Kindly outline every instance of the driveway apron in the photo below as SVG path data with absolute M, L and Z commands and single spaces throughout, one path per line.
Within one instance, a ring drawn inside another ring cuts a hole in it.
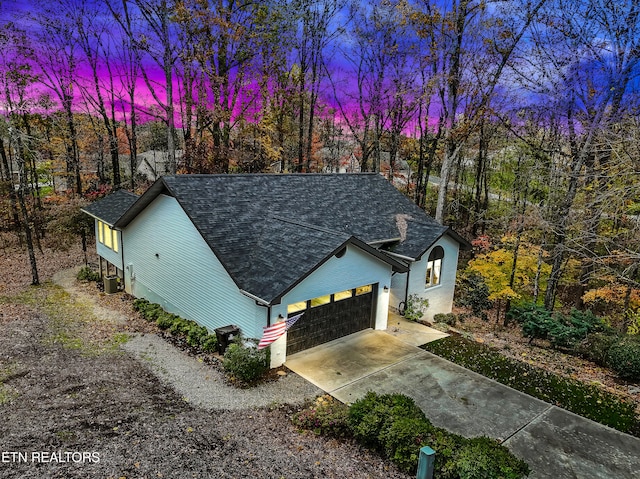
M 500 440 L 517 455 L 527 461 L 532 468 L 531 478 L 593 478 L 620 479 L 640 477 L 640 439 L 619 432 L 551 405 L 484 377 L 416 347 L 416 335 L 395 335 L 382 331 L 367 330 L 290 356 L 285 363 L 287 367 L 344 403 L 351 403 L 362 397 L 369 391 L 380 393 L 403 393 L 413 398 L 433 424 L 468 437 L 486 435 Z

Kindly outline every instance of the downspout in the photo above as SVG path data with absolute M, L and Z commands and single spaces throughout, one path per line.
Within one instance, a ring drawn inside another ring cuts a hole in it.
M 123 289 L 126 291 L 126 282 L 125 271 L 124 252 L 123 235 L 123 231 L 119 229 L 120 233 L 120 246 L 119 244 L 121 254 L 122 270 Z
M 404 316 L 404 311 L 406 307 L 408 300 L 408 294 L 409 286 L 410 274 L 411 268 L 409 267 L 407 274 L 405 289 L 404 308 L 400 311 L 403 316 Z

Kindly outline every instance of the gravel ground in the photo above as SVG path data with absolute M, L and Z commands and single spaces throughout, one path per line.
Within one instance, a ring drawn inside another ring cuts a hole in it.
M 162 382 L 171 386 L 186 401 L 196 407 L 207 410 L 222 409 L 234 410 L 251 408 L 268 407 L 279 404 L 303 405 L 324 392 L 294 373 L 289 373 L 275 381 L 264 383 L 252 388 L 240 389 L 228 384 L 223 374 L 217 369 L 181 351 L 158 336 L 147 334 L 134 337 L 122 346 L 154 373 Z
M 334 478 L 409 479 L 387 461 L 354 443 L 333 440 L 297 431 L 289 419 L 304 399 L 313 397 L 319 391 L 292 373 L 254 389 L 236 389 L 226 384 L 216 367 L 206 365 L 153 334 L 137 334 L 122 348 L 108 346 L 109 335 L 137 330 L 136 323 L 115 313 L 106 315 L 104 301 L 94 314 L 86 313 L 92 302 L 91 296 L 81 295 L 70 285 L 71 296 L 65 296 L 57 286 L 49 284 L 17 296 L 0 297 L 0 475 L 1 479 L 46 478 L 270 478 L 279 479 Z M 98 331 L 97 342 L 93 342 L 91 331 Z

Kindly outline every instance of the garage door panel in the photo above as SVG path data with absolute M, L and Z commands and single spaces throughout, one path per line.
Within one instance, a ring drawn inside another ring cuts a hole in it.
M 374 292 L 369 293 L 338 301 L 306 310 L 303 316 L 287 331 L 287 354 L 292 354 L 339 338 L 368 328 L 372 327 L 372 317 Z

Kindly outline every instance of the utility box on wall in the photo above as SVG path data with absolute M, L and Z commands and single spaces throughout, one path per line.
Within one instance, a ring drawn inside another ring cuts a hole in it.
M 238 326 L 234 325 L 229 325 L 220 328 L 216 328 L 215 331 L 217 337 L 218 347 L 218 353 L 223 356 L 227 347 L 232 342 L 234 338 L 240 334 L 240 330 Z

